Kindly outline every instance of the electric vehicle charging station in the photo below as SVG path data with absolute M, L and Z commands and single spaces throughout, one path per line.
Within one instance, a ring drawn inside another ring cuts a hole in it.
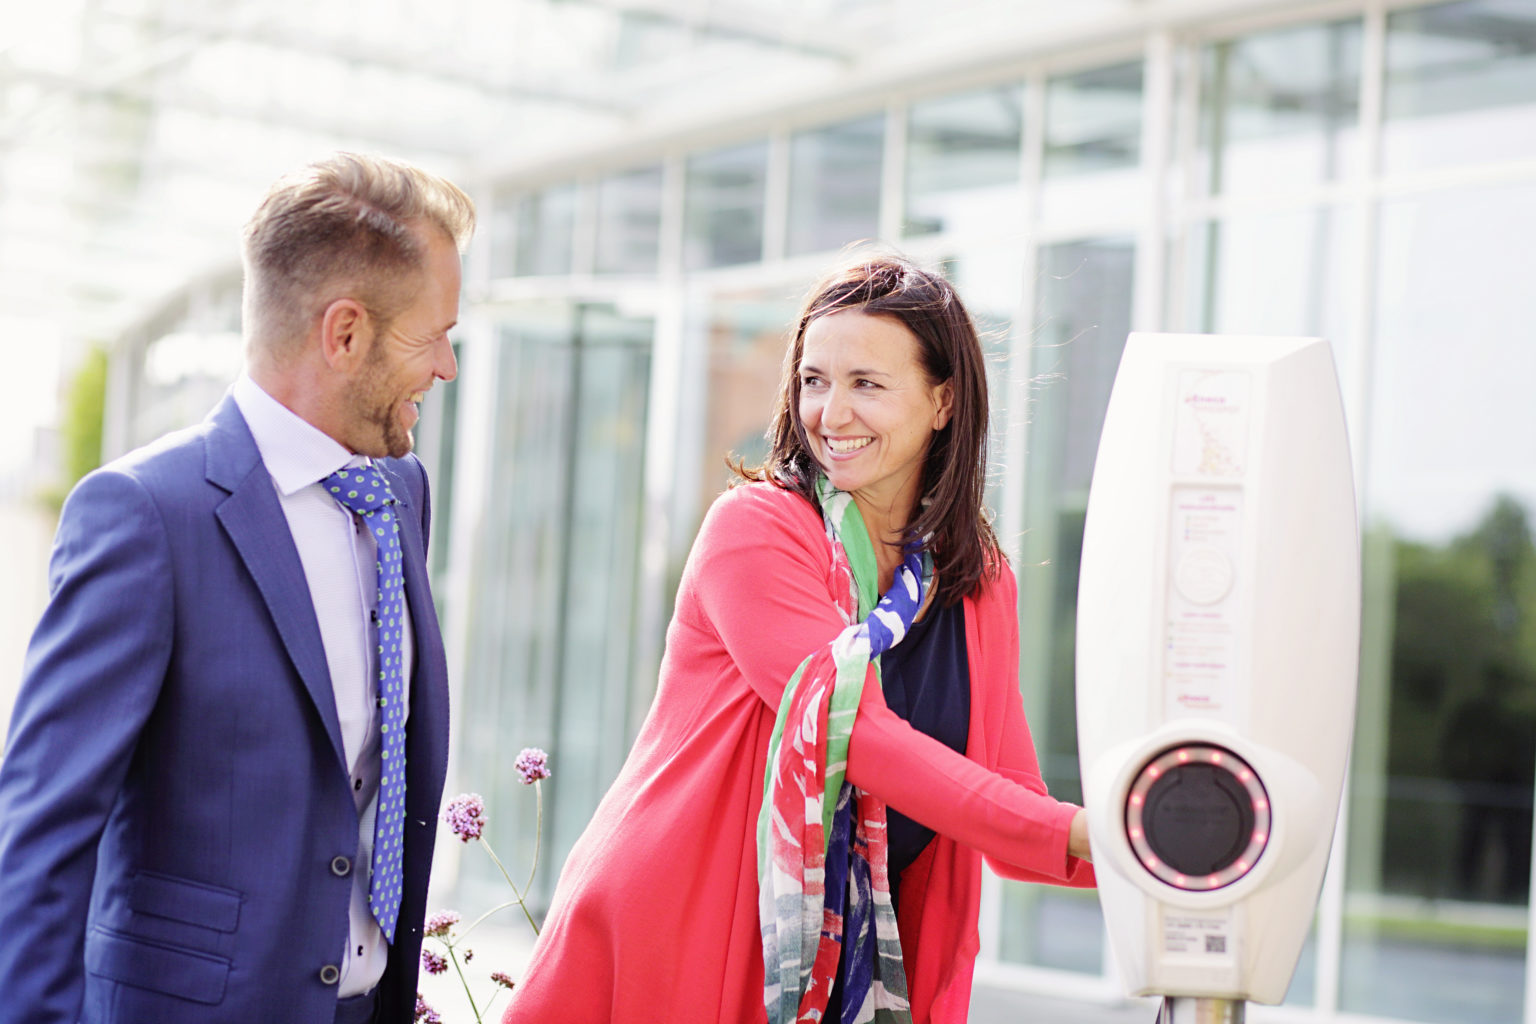
M 1101 903 L 1118 969 L 1128 994 L 1164 996 L 1160 1022 L 1241 1022 L 1247 1001 L 1281 1003 L 1308 932 L 1328 859 L 1354 723 L 1360 620 L 1359 540 L 1350 453 L 1331 347 L 1322 339 L 1133 333 L 1128 339 L 1111 395 L 1090 489 L 1079 581 L 1076 650 L 1076 692 L 1080 765 Z

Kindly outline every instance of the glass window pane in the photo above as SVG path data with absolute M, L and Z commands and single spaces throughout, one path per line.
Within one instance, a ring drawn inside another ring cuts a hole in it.
M 541 861 L 556 866 L 535 879 L 534 904 L 543 905 L 569 849 L 617 772 L 631 737 L 627 734 L 635 642 L 642 476 L 652 327 L 648 320 L 621 318 L 605 307 L 553 304 L 523 306 L 501 326 L 493 464 L 481 529 L 467 542 L 477 551 L 465 614 L 466 643 L 462 701 L 476 710 L 458 725 L 459 750 L 476 774 L 463 782 L 487 798 L 490 839 L 507 863 L 532 864 L 536 806 L 510 764 L 522 746 L 540 746 L 550 752 L 555 772 L 546 786 L 546 816 Z M 488 906 L 505 898 L 505 882 L 487 858 L 467 858 L 461 885 Z
M 908 113 L 904 234 L 910 236 L 994 228 L 1000 222 L 1021 217 L 1023 204 L 1020 177 L 1023 85 L 1007 85 L 914 103 Z
M 1145 189 L 1140 176 L 1143 66 L 1139 61 L 1056 78 L 1047 82 L 1042 198 L 1042 216 L 1050 220 L 1100 220 L 1108 213 L 1139 214 Z
M 1349 209 L 1320 207 L 1240 216 L 1193 227 L 1190 236 L 1190 295 L 1184 329 L 1209 333 L 1308 336 L 1321 336 L 1331 341 L 1346 397 L 1354 394 L 1356 382 L 1348 377 L 1355 363 L 1349 354 L 1354 350 L 1346 292 L 1338 283 L 1347 280 L 1350 244 L 1355 235 L 1357 219 Z
M 760 465 L 769 451 L 766 436 L 781 379 L 783 361 L 799 307 L 791 289 L 718 294 L 708 309 L 708 399 L 697 511 L 700 517 L 733 477 L 724 459 L 741 457 L 749 466 Z
M 1129 329 L 1134 279 L 1134 244 L 1127 239 L 1105 239 L 1054 245 L 1041 249 L 1031 373 L 1039 388 L 1030 412 L 1024 534 L 1019 565 L 1021 678 L 1026 708 L 1047 786 L 1060 799 L 1081 803 L 1073 681 L 1077 579 L 1089 482 L 1111 387 Z M 1102 918 L 1095 894 L 1005 882 L 1001 953 L 1002 959 L 1098 974 L 1102 964 Z
M 560 760 L 560 773 L 546 811 L 550 864 L 561 864 L 621 767 L 633 737 L 629 734 L 630 690 L 635 654 L 643 490 L 644 442 L 653 324 L 647 319 L 622 317 L 606 306 L 581 306 L 573 343 L 579 355 L 573 391 L 575 413 L 570 422 L 570 491 L 566 500 L 566 542 L 556 746 L 549 753 Z
M 489 271 L 492 278 L 510 277 L 514 274 L 517 255 L 517 196 L 502 189 L 493 194 L 490 213 L 484 230 L 488 240 L 489 252 Z
M 597 228 L 595 270 L 599 273 L 632 274 L 654 274 L 658 269 L 662 195 L 662 170 L 659 166 L 611 176 L 597 184 Z
M 787 250 L 791 254 L 838 250 L 849 243 L 877 237 L 885 118 L 877 115 L 794 135 L 791 141 L 790 199 Z
M 1386 50 L 1385 117 L 1382 140 L 1383 167 L 1391 172 L 1494 160 L 1529 158 L 1536 154 L 1536 9 L 1526 0 L 1475 0 L 1395 12 L 1389 16 Z
M 685 208 L 685 265 L 690 269 L 724 266 L 761 260 L 762 256 L 768 145 L 765 140 L 691 156 L 687 162 Z
M 541 275 L 562 275 L 571 273 L 578 190 L 576 184 L 564 184 L 522 197 L 516 203 L 516 258 L 514 271 L 518 276 Z
M 1341 1006 L 1375 1016 L 1442 1022 L 1517 1022 L 1523 1018 L 1536 727 L 1536 561 L 1529 520 L 1536 505 L 1536 412 L 1528 384 L 1536 375 L 1536 348 L 1522 342 L 1536 313 L 1521 245 L 1536 232 L 1536 186 L 1475 189 L 1389 202 L 1382 209 L 1376 310 L 1377 342 L 1365 496 L 1366 626 L 1353 768 Z
M 1362 27 L 1358 20 L 1291 28 L 1212 45 L 1204 49 L 1201 62 L 1199 159 L 1208 193 L 1227 193 L 1294 188 L 1344 178 L 1356 169 L 1359 157 L 1358 124 Z

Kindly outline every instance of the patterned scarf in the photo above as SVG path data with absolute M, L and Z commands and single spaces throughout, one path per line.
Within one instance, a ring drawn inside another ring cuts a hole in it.
M 765 1003 L 770 1024 L 822 1021 L 840 961 L 843 977 L 841 1024 L 907 1024 L 911 1021 L 901 949 L 890 892 L 885 804 L 845 782 L 847 748 L 869 664 L 905 636 L 923 600 L 932 560 L 909 550 L 890 591 L 874 606 L 878 572 L 873 546 L 852 495 L 834 490 L 823 475 L 816 487 L 832 552 L 834 578 L 847 584 L 835 588 L 847 628 L 827 646 L 813 653 L 799 666 L 784 692 L 771 738 L 757 835 L 761 922 L 765 963 Z

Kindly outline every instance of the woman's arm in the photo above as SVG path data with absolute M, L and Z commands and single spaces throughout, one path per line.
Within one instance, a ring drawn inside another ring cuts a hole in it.
M 799 496 L 762 486 L 735 490 L 714 505 L 696 541 L 687 587 L 696 612 L 715 631 L 749 686 L 770 707 L 777 710 L 786 684 L 803 659 L 835 638 L 845 626 L 829 594 L 830 551 L 819 516 Z M 1025 753 L 1015 751 L 1023 709 L 1019 701 L 1017 722 L 1005 722 L 1003 742 L 1008 759 L 993 772 L 914 729 L 885 705 L 878 680 L 870 671 L 849 747 L 848 780 L 923 824 L 982 851 L 1011 874 L 1069 883 L 1083 868 L 1068 858 L 1068 843 L 1075 807 L 1050 798 L 1033 767 L 1034 755 L 1024 727 Z

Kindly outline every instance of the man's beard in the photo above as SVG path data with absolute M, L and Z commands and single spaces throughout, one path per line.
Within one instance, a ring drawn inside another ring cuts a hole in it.
M 384 393 L 390 388 L 389 373 L 384 361 L 382 348 L 377 339 L 368 357 L 363 374 L 350 388 L 348 396 L 349 405 L 357 423 L 370 425 L 369 448 L 359 448 L 360 453 L 371 456 L 401 458 L 412 451 L 414 444 L 412 432 L 401 424 L 399 416 L 400 401 L 393 401 Z

